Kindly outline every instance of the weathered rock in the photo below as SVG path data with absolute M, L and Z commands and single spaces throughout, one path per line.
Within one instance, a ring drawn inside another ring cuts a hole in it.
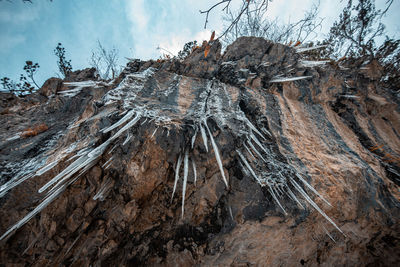
M 219 42 L 212 43 L 209 54 L 204 58 L 204 47 L 196 50 L 185 61 L 169 60 L 161 62 L 133 60 L 112 85 L 94 80 L 90 70 L 75 74 L 66 93 L 58 93 L 41 105 L 13 105 L 13 112 L 0 115 L 0 168 L 1 172 L 0 203 L 0 262 L 5 265 L 119 265 L 207 266 L 332 265 L 374 265 L 393 266 L 399 261 L 400 235 L 399 227 L 400 143 L 400 125 L 399 106 L 379 83 L 378 74 L 371 69 L 356 69 L 342 70 L 336 65 L 305 62 L 295 49 L 258 38 L 240 38 L 221 55 Z M 9 138 L 38 121 L 50 126 L 47 131 L 28 138 Z M 47 188 L 37 191 L 55 177 L 61 177 Z M 19 221 L 30 214 L 29 220 L 11 228 Z M 293 82 L 286 79 L 300 76 L 304 77 Z M 183 190 L 185 194 L 184 210 L 182 206 Z
M 10 107 L 15 105 L 18 100 L 18 98 L 15 94 L 7 92 L 0 91 L 0 108 L 4 109 L 5 108 Z
M 68 74 L 68 75 L 64 80 L 68 82 L 75 82 L 91 80 L 97 80 L 96 73 L 97 72 L 95 68 L 86 68 L 86 69 L 74 71 Z
M 40 94 L 47 97 L 54 95 L 59 91 L 60 91 L 63 85 L 62 79 L 58 78 L 50 78 L 45 82 L 41 88 L 40 87 L 39 94 Z

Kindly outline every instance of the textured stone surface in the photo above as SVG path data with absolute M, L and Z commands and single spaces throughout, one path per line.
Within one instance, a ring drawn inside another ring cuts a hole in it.
M 50 78 L 45 82 L 41 88 L 40 87 L 39 94 L 40 94 L 47 97 L 54 95 L 59 91 L 61 90 L 63 83 L 62 79 L 58 78 Z
M 202 48 L 197 49 L 184 61 L 131 61 L 118 79 L 112 84 L 100 83 L 82 88 L 75 96 L 65 96 L 59 93 L 52 99 L 38 98 L 42 103 L 16 101 L 11 112 L 0 115 L 0 153 L 1 185 L 22 173 L 30 174 L 58 158 L 57 165 L 43 174 L 27 179 L 11 189 L 0 200 L 0 231 L 1 235 L 39 204 L 46 193 L 39 194 L 37 190 L 72 163 L 67 160 L 87 146 L 92 149 L 105 143 L 120 127 L 106 133 L 99 131 L 114 124 L 130 110 L 145 113 L 136 124 L 110 143 L 95 163 L 41 212 L 0 242 L 0 263 L 6 266 L 12 265 L 135 266 L 139 265 L 174 266 L 274 266 L 278 265 L 375 266 L 392 266 L 399 261 L 400 235 L 399 222 L 400 122 L 398 99 L 386 92 L 377 81 L 376 71 L 342 70 L 333 62 L 322 67 L 305 68 L 300 62 L 301 56 L 294 49 L 257 38 L 240 38 L 220 56 L 220 43 L 214 42 L 206 59 Z M 236 150 L 246 153 L 244 146 L 249 136 L 243 123 L 243 116 L 259 129 L 263 128 L 271 134 L 261 141 L 269 152 L 268 164 L 260 163 L 259 155 L 246 155 L 257 174 L 267 168 L 272 163 L 288 167 L 282 173 L 289 180 L 293 174 L 292 169 L 304 174 L 312 186 L 333 205 L 328 205 L 304 186 L 310 196 L 344 233 L 339 231 L 305 201 L 299 198 L 305 210 L 284 194 L 280 199 L 288 215 L 283 214 L 267 187 L 261 187 L 242 165 Z M 186 149 L 196 164 L 197 182 L 190 162 L 183 218 L 181 207 L 183 169 L 174 196 L 171 202 L 177 160 Z M 210 140 L 206 151 L 198 126 L 205 114 L 207 124 L 220 152 L 223 169 L 230 188 L 225 187 Z M 50 129 L 33 137 L 10 139 L 28 126 L 44 122 Z M 284 77 L 307 76 L 312 78 L 290 82 L 269 83 L 277 74 Z M 90 71 L 85 71 L 71 82 L 94 78 Z M 196 129 L 198 130 L 192 149 L 191 141 Z M 101 189 L 105 193 L 94 200 Z

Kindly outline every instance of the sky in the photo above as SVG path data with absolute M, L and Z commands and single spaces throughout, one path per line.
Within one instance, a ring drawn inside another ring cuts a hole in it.
M 17 82 L 27 59 L 39 63 L 40 68 L 36 74 L 36 79 L 39 85 L 43 84 L 47 78 L 61 76 L 58 70 L 56 57 L 53 52 L 59 41 L 66 48 L 66 59 L 70 59 L 74 70 L 90 67 L 89 60 L 92 52 L 96 47 L 98 39 L 106 49 L 116 48 L 119 52 L 119 59 L 118 63 L 122 68 L 127 62 L 127 58 L 158 59 L 163 51 L 156 48 L 161 47 L 176 55 L 185 43 L 194 40 L 208 40 L 213 29 L 217 33 L 222 32 L 223 26 L 221 7 L 216 9 L 210 14 L 208 26 L 204 29 L 205 16 L 198 11 L 207 9 L 218 1 L 214 0 L 55 0 L 51 2 L 46 0 L 33 0 L 32 4 L 16 0 L 0 0 L 0 77 L 8 77 Z M 305 12 L 310 9 L 315 0 L 274 0 L 269 6 L 267 15 L 272 19 L 277 18 L 283 22 L 299 20 Z M 331 25 L 336 20 L 347 1 L 341 0 L 321 0 L 319 17 L 324 18 L 322 32 L 328 32 Z M 400 37 L 400 22 L 398 18 L 400 7 L 400 1 L 395 0 L 388 14 L 384 19 L 389 35 Z M 231 6 L 234 10 L 242 0 L 233 0 Z M 383 6 L 386 0 L 377 0 L 376 4 L 378 8 Z

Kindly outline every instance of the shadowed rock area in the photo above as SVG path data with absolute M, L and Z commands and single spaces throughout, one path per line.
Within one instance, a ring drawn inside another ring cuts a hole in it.
M 110 81 L 98 81 L 92 68 L 75 72 L 66 80 L 50 78 L 37 93 L 21 98 L 3 92 L 0 96 L 0 198 L 0 266 L 301 266 L 393 266 L 399 261 L 400 237 L 400 121 L 399 96 L 392 93 L 379 82 L 379 66 L 374 62 L 362 67 L 351 61 L 341 62 L 305 61 L 303 50 L 269 42 L 261 38 L 241 37 L 222 53 L 219 41 L 212 42 L 210 52 L 204 58 L 204 48 L 195 49 L 185 60 L 140 61 L 132 59 L 117 79 Z

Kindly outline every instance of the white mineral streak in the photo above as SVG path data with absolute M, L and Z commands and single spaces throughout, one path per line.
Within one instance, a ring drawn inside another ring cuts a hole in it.
M 236 150 L 236 151 L 240 158 L 247 168 L 248 170 L 251 174 L 256 180 L 259 184 L 262 184 L 262 181 L 261 180 L 256 174 L 249 163 L 248 162 L 242 153 L 238 150 Z
M 38 176 L 39 176 L 45 173 L 51 169 L 58 164 L 59 161 L 57 160 L 55 160 L 44 167 L 38 170 L 35 175 Z
M 63 84 L 68 86 L 79 87 L 85 88 L 86 87 L 95 87 L 100 83 L 98 82 L 89 80 L 89 81 L 72 82 L 64 82 Z M 60 93 L 64 92 L 66 91 L 62 91 Z
M 233 61 L 227 61 L 220 64 L 223 66 L 228 65 L 232 65 L 233 66 L 237 65 L 237 62 Z
M 266 67 L 271 66 L 271 63 L 269 62 L 263 62 L 258 66 L 261 66 Z
M 116 135 L 115 135 L 96 148 L 89 151 L 85 154 L 80 157 L 66 168 L 62 172 L 52 179 L 41 188 L 39 189 L 39 193 L 42 193 L 55 183 L 58 182 L 53 188 L 53 190 L 60 186 L 71 177 L 79 171 L 86 169 L 88 165 L 90 166 L 103 154 L 105 150 Z
M 78 88 L 67 90 L 59 92 L 57 93 L 59 94 L 66 97 L 72 97 L 76 96 L 79 92 L 80 93 L 83 88 L 79 87 Z
M 107 170 L 112 164 L 112 162 L 109 163 L 109 164 L 104 167 L 104 170 Z
M 260 129 L 270 137 L 272 137 L 272 134 L 264 127 L 263 127 Z
M 141 117 L 141 113 L 137 112 L 135 117 L 124 126 L 111 137 L 106 141 L 102 144 L 94 149 L 83 155 L 66 168 L 62 172 L 52 179 L 41 188 L 39 189 L 39 193 L 42 193 L 55 183 L 58 182 L 55 188 L 59 186 L 65 181 L 82 169 L 83 169 L 88 165 L 92 165 L 104 152 L 110 143 L 117 138 L 124 132 L 133 126 Z
M 104 167 L 113 160 L 113 157 L 112 157 L 106 161 L 102 166 L 103 167 Z
M 228 184 L 227 179 L 226 179 L 222 163 L 219 152 L 218 148 L 213 138 L 213 136 L 209 128 L 205 119 L 204 118 L 203 122 L 206 127 L 210 137 L 211 143 L 213 147 L 214 152 L 218 165 L 219 168 L 224 182 L 227 188 L 229 187 Z
M 254 134 L 250 131 L 249 135 L 252 140 L 267 154 L 269 154 L 269 152 L 262 144 Z
M 394 169 L 389 167 L 388 170 L 389 171 L 398 176 L 399 178 L 400 176 L 400 174 Z
M 72 161 L 74 159 L 81 156 L 87 152 L 87 151 L 91 149 L 90 147 L 86 147 L 80 150 L 73 156 L 69 158 L 68 159 L 66 162 Z
M 159 127 L 156 127 L 156 128 L 153 132 L 151 136 L 151 137 L 155 137 L 154 136 L 157 131 Z
M 197 178 L 197 173 L 195 161 L 192 159 L 191 159 L 193 171 L 194 177 L 194 182 L 196 186 Z
M 187 182 L 188 174 L 188 161 L 189 163 L 188 154 L 188 149 L 185 150 L 184 159 L 184 174 L 183 179 L 182 196 L 182 219 L 184 215 L 184 207 L 186 191 Z
M 319 197 L 327 204 L 330 206 L 332 206 L 327 200 L 312 187 L 308 182 L 304 180 L 300 174 L 296 173 L 296 175 L 303 184 L 307 187 L 315 194 Z
M 101 145 L 93 149 L 87 151 L 56 176 L 39 189 L 39 193 L 42 193 L 53 185 L 54 185 L 47 194 L 44 200 L 36 208 L 8 230 L 0 239 L 1 240 L 9 234 L 23 225 L 44 208 L 63 192 L 64 190 L 84 173 L 96 164 L 96 163 L 99 158 L 104 152 L 110 143 L 117 138 L 124 132 L 133 126 L 141 117 L 142 113 L 140 112 L 136 112 L 136 116 L 131 120 L 127 123 L 111 137 Z M 73 176 L 78 173 L 79 175 Z M 116 122 L 119 123 L 120 121 Z M 71 179 L 69 178 L 74 177 Z
M 19 133 L 18 133 L 15 135 L 6 139 L 6 141 L 11 141 L 15 140 L 20 139 L 21 136 L 20 136 L 22 132 L 21 132 Z
M 79 177 L 75 177 L 77 178 L 72 179 L 67 183 L 60 187 L 51 194 L 44 199 L 34 210 L 30 212 L 22 219 L 15 224 L 3 234 L 0 238 L 0 240 L 2 240 L 14 231 L 21 227 L 33 217 L 44 209 L 48 205 L 54 200 L 71 184 Z
M 292 199 L 296 201 L 296 202 L 301 209 L 305 209 L 304 207 L 295 195 L 290 188 L 291 187 L 288 187 L 286 188 L 287 192 Z
M 348 98 L 352 98 L 357 99 L 361 97 L 354 95 L 341 95 L 341 97 Z
M 126 115 L 117 122 L 109 127 L 106 128 L 101 130 L 101 132 L 106 133 L 113 130 L 114 129 L 118 127 L 130 119 L 135 113 L 135 111 L 134 110 L 130 110 Z
M 193 149 L 197 134 L 197 127 L 196 127 L 194 135 L 192 136 L 191 143 L 191 148 Z
M 252 157 L 253 159 L 257 159 L 256 158 L 252 152 L 248 147 L 245 142 L 244 144 L 243 142 L 243 145 L 247 151 Z
M 200 127 L 200 131 L 202 136 L 203 142 L 206 150 L 208 153 L 208 149 L 207 142 L 208 141 L 206 133 L 201 123 L 199 123 Z
M 261 137 L 265 140 L 267 139 L 258 131 L 258 130 L 247 118 L 246 116 L 245 119 L 245 120 L 247 124 L 251 129 L 252 130 L 255 132 Z
M 47 157 L 46 151 L 50 151 L 53 146 L 57 143 L 59 138 L 63 135 L 59 131 L 50 141 L 46 143 L 41 147 L 42 153 L 35 157 L 28 160 L 23 160 L 25 161 L 15 163 L 11 162 L 6 165 L 8 167 L 12 169 L 18 170 L 17 174 L 16 174 L 7 182 L 0 186 L 0 198 L 4 196 L 8 191 L 20 184 L 26 180 L 36 176 L 37 171 L 42 168 L 46 168 L 45 164 Z
M 247 142 L 253 151 L 265 162 L 267 162 L 266 160 L 261 154 L 255 147 L 251 142 L 251 140 L 248 140 Z
M 233 222 L 234 220 L 234 218 L 232 212 L 231 206 L 229 206 L 229 210 L 230 216 L 232 220 Z
M 129 142 L 132 137 L 131 133 L 128 131 L 126 138 L 122 145 L 124 146 L 125 145 Z
M 321 224 L 320 224 L 322 228 L 323 228 L 325 232 L 331 240 L 335 243 L 336 243 L 335 239 L 331 236 L 328 230 Z
M 287 214 L 287 212 L 286 211 L 281 204 L 276 195 L 272 186 L 268 183 L 266 183 L 269 189 L 269 191 L 274 199 L 283 211 L 286 216 Z
M 118 145 L 119 144 L 115 144 L 109 151 L 108 154 L 111 154 Z
M 300 61 L 300 66 L 305 67 L 309 67 L 324 66 L 327 62 L 328 64 L 329 60 L 317 61 L 301 60 Z
M 28 179 L 34 176 L 33 174 L 28 174 L 21 177 L 22 176 L 17 176 L 13 178 L 9 181 L 1 186 L 0 187 L 0 198 L 4 196 L 9 190 L 23 182 Z
M 242 161 L 255 179 L 259 184 L 263 186 L 264 185 L 266 184 L 269 188 L 269 191 L 274 199 L 281 208 L 283 210 L 284 214 L 287 214 L 285 210 L 282 205 L 281 205 L 272 188 L 269 184 L 270 183 L 266 183 L 261 179 L 259 178 L 253 169 L 244 156 L 239 150 L 236 150 L 237 153 Z
M 97 192 L 93 198 L 93 200 L 95 200 L 100 199 L 98 200 L 103 201 L 105 198 L 109 190 L 112 186 L 112 179 L 108 178 L 100 188 L 98 192 Z
M 312 78 L 312 76 L 299 76 L 297 77 L 275 77 L 270 80 L 270 83 L 287 82 L 299 80 L 305 79 Z
M 179 179 L 179 174 L 180 168 L 182 161 L 182 156 L 180 153 L 179 155 L 176 167 L 175 174 L 175 179 L 174 184 L 173 191 L 171 199 L 171 203 L 172 202 L 176 189 L 177 183 Z
M 319 45 L 321 46 L 309 47 L 302 47 L 296 48 L 296 52 L 299 53 L 300 53 L 313 50 L 323 48 L 327 46 L 328 45 Z
M 103 98 L 105 105 L 110 105 L 116 102 L 122 101 L 124 110 L 131 110 L 134 106 L 134 102 L 139 92 L 143 89 L 144 85 L 148 78 L 154 74 L 155 70 L 154 68 L 149 68 L 142 72 L 137 72 L 127 75 L 117 87 L 109 91 Z
M 296 182 L 294 179 L 289 180 L 296 189 L 307 201 L 309 203 L 327 220 L 339 231 L 343 234 L 344 234 L 340 228 L 336 225 L 330 217 L 326 215 L 324 211 L 322 211 L 319 207 L 307 194 Z
M 100 83 L 101 82 L 91 81 L 82 81 L 80 82 L 64 82 L 64 86 L 65 85 L 69 87 L 76 87 L 76 88 L 68 90 L 66 90 L 58 92 L 58 94 L 69 97 L 73 97 L 80 93 L 83 88 L 89 87 L 93 87 L 97 88 Z
M 88 159 L 87 155 L 84 155 L 72 163 L 66 168 L 52 179 L 43 186 L 37 192 L 42 193 L 55 183 L 60 181 L 63 182 L 76 173 L 82 168 L 84 167 L 84 165 L 88 160 Z
M 167 87 L 168 88 L 162 91 L 162 92 L 164 96 L 168 96 L 174 92 L 175 90 L 176 84 L 180 82 L 182 78 L 182 76 L 180 75 L 174 74 L 173 80 L 171 84 Z

